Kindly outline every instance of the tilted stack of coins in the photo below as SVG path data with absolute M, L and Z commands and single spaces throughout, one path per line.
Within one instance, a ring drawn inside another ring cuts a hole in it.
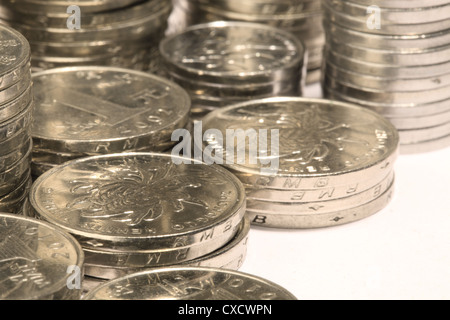
M 213 22 L 189 27 L 181 32 L 169 36 L 162 40 L 160 46 L 161 55 L 167 71 L 167 76 L 189 92 L 192 102 L 192 115 L 198 117 L 212 110 L 237 102 L 280 95 L 297 96 L 302 94 L 305 68 L 304 64 L 306 51 L 302 43 L 293 35 L 283 30 L 260 24 L 241 22 Z
M 394 189 L 394 165 L 398 152 L 398 133 L 391 123 L 375 112 L 359 106 L 321 99 L 312 99 L 288 97 L 280 97 L 251 101 L 234 105 L 211 112 L 202 121 L 202 130 L 205 134 L 204 141 L 195 140 L 196 151 L 202 149 L 207 162 L 221 163 L 238 177 L 245 185 L 247 197 L 247 215 L 253 224 L 270 227 L 289 228 L 312 228 L 338 225 L 362 219 L 379 211 L 389 203 Z
M 71 67 L 51 69 L 33 74 L 35 106 L 31 131 L 33 143 L 32 175 L 36 177 L 52 167 L 70 160 L 91 155 L 136 151 L 167 151 L 175 142 L 171 140 L 172 132 L 177 129 L 188 128 L 190 124 L 190 99 L 185 90 L 167 79 L 144 72 L 120 68 L 87 66 L 85 67 Z
M 325 42 L 325 37 L 322 22 L 321 0 L 247 0 L 243 1 L 239 0 L 178 0 L 174 2 L 174 14 L 178 18 L 177 22 L 184 21 L 188 25 L 217 21 L 241 21 L 264 24 L 285 30 L 294 34 L 304 43 L 308 51 L 306 83 L 312 83 L 320 81 L 320 71 L 322 60 L 322 53 Z M 170 30 L 178 30 L 183 27 L 175 24 Z
M 298 300 L 295 296 L 283 287 L 266 279 L 243 272 L 203 267 L 170 267 L 137 273 L 112 280 L 99 286 L 84 296 L 82 300 L 237 300 Z M 183 314 L 189 314 L 189 310 L 185 309 Z M 125 287 L 129 290 L 119 290 Z M 190 291 L 186 288 L 196 288 Z M 224 313 L 228 310 L 224 306 Z
M 1 264 L 0 273 L 0 300 L 79 300 L 82 295 L 82 285 L 84 254 L 81 247 L 74 237 L 51 224 L 32 218 L 11 214 L 0 213 L 0 260 Z
M 28 215 L 45 220 L 67 231 L 79 241 L 85 254 L 85 274 L 88 278 L 101 281 L 150 268 L 171 265 L 187 265 L 219 267 L 238 269 L 242 263 L 246 252 L 246 240 L 249 229 L 249 221 L 245 219 L 245 191 L 241 182 L 232 174 L 220 166 L 207 165 L 189 158 L 156 153 L 123 153 L 82 158 L 68 162 L 46 172 L 37 179 L 31 188 Z
M 156 72 L 160 63 L 159 58 L 158 45 L 167 28 L 167 21 L 173 8 L 170 0 L 111 0 L 101 1 L 79 0 L 70 1 L 60 0 L 25 0 L 21 1 L 5 0 L 0 6 L 0 19 L 22 32 L 31 44 L 33 72 L 57 67 L 85 65 L 105 65 L 122 67 L 145 71 Z
M 20 213 L 31 184 L 30 169 L 32 146 L 30 131 L 33 103 L 31 74 L 30 69 L 30 48 L 26 39 L 17 31 L 7 26 L 0 25 L 0 212 Z
M 325 97 L 355 103 L 373 109 L 387 118 L 397 127 L 400 137 L 400 151 L 404 153 L 425 152 L 450 145 L 450 0 L 409 1 L 393 0 L 352 0 L 351 2 L 339 0 L 324 0 L 324 22 L 327 38 L 327 44 L 324 55 L 323 89 Z

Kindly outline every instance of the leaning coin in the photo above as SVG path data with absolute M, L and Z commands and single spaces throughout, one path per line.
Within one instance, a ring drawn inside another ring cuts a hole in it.
M 329 100 L 292 97 L 277 97 L 240 103 L 213 111 L 203 118 L 194 130 L 195 151 L 212 163 L 221 163 L 241 179 L 244 184 L 279 189 L 309 189 L 328 186 L 340 186 L 385 176 L 391 170 L 397 156 L 398 144 L 398 132 L 390 122 L 377 113 L 356 105 Z M 204 141 L 196 135 L 195 130 L 205 132 Z M 245 144 L 247 137 L 251 143 Z M 236 145 L 235 138 L 241 142 Z
M 245 191 L 239 180 L 229 172 L 220 166 L 211 166 L 201 162 L 168 154 L 146 153 L 124 153 L 89 157 L 70 161 L 46 172 L 36 180 L 30 192 L 30 204 L 38 216 L 64 228 L 76 237 L 85 248 L 126 251 L 131 250 L 152 250 L 191 246 L 203 242 L 207 243 L 217 237 L 221 237 L 223 241 L 222 245 L 233 237 L 234 227 L 239 224 L 245 213 Z
M 217 299 L 224 300 L 296 300 L 295 296 L 284 288 L 268 280 L 244 272 L 208 267 L 171 267 L 146 271 L 111 280 L 93 289 L 84 296 L 83 300 L 158 300 L 162 299 L 203 300 Z M 120 287 L 128 290 L 116 290 Z M 188 290 L 188 288 L 198 288 L 195 290 Z
M 32 136 L 36 147 L 41 150 L 51 150 L 64 153 L 90 153 L 99 154 L 128 151 L 145 147 L 157 148 L 159 144 L 169 141 L 172 133 L 175 129 L 184 127 L 188 121 L 190 109 L 190 99 L 185 90 L 169 80 L 146 73 L 122 68 L 88 66 L 87 67 L 59 68 L 33 74 L 35 98 L 35 108 L 33 114 Z
M 69 269 L 82 277 L 84 256 L 80 246 L 73 237 L 54 226 L 45 222 L 34 219 L 11 214 L 0 213 L 0 232 L 1 236 L 0 247 L 0 300 L 45 300 L 79 299 L 81 295 L 81 289 L 77 288 L 77 282 L 71 282 Z

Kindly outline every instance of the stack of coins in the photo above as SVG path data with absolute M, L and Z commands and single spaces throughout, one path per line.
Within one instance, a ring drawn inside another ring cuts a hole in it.
M 35 104 L 31 133 L 34 143 L 32 155 L 32 170 L 33 178 L 59 164 L 85 156 L 134 151 L 155 151 L 164 152 L 176 143 L 170 139 L 174 130 L 188 127 L 190 123 L 190 99 L 185 90 L 167 79 L 144 72 L 121 68 L 88 66 L 84 67 L 71 67 L 51 69 L 33 74 Z
M 30 131 L 33 104 L 31 75 L 30 68 L 30 48 L 28 42 L 19 32 L 6 26 L 0 25 L 0 212 L 20 213 L 31 183 L 30 172 L 30 166 L 32 146 Z
M 82 291 L 84 254 L 79 244 L 71 235 L 48 223 L 32 218 L 11 214 L 0 213 L 0 300 L 80 300 Z
M 244 272 L 204 267 L 171 267 L 157 269 L 133 274 L 110 281 L 94 289 L 84 296 L 82 300 L 298 300 L 295 296 L 286 289 L 275 283 L 266 279 Z M 185 309 L 183 314 L 189 314 L 189 310 Z M 119 290 L 125 286 L 128 290 Z M 196 288 L 190 291 L 186 288 Z M 224 308 L 224 312 L 229 311 Z
M 59 0 L 25 0 L 21 1 L 5 0 L 0 6 L 0 18 L 24 34 L 30 43 L 32 52 L 32 63 L 33 71 L 44 70 L 57 67 L 87 65 L 108 65 L 156 72 L 160 63 L 159 58 L 158 45 L 167 28 L 167 21 L 172 9 L 171 0 L 112 0 L 100 1 L 78 0 L 68 2 Z
M 189 92 L 192 100 L 192 114 L 197 117 L 215 109 L 237 102 L 280 95 L 297 96 L 302 93 L 305 69 L 304 64 L 306 51 L 302 43 L 293 35 L 283 30 L 260 24 L 244 22 L 229 22 L 220 21 L 203 24 L 194 25 L 178 33 L 170 35 L 161 41 L 160 49 L 168 77 L 179 84 Z
M 296 35 L 305 45 L 308 51 L 306 83 L 318 82 L 320 79 L 320 74 L 322 59 L 322 53 L 325 42 L 325 37 L 322 22 L 322 12 L 320 0 L 253 0 L 249 1 L 233 0 L 221 0 L 217 1 L 201 0 L 177 0 L 174 4 L 174 12 L 178 18 L 177 22 L 182 21 L 185 25 L 189 25 L 217 21 L 241 21 L 264 24 L 288 31 Z M 171 28 L 175 30 L 182 27 L 178 24 Z
M 82 246 L 85 256 L 85 276 L 97 280 L 105 280 L 159 266 L 187 264 L 234 268 L 239 268 L 244 258 L 249 224 L 245 217 L 245 191 L 241 182 L 232 174 L 220 166 L 207 165 L 198 161 L 192 162 L 190 158 L 159 153 L 123 153 L 89 157 L 70 161 L 46 172 L 37 179 L 31 188 L 28 215 L 42 219 L 62 228 L 74 236 Z
M 450 145 L 450 19 L 450 1 L 437 0 L 421 1 L 354 0 L 350 2 L 339 0 L 324 0 L 324 22 L 327 38 L 327 44 L 324 55 L 323 89 L 325 97 L 355 103 L 377 111 L 390 120 L 398 129 L 400 137 L 400 149 L 402 153 L 423 152 Z
M 241 103 L 211 112 L 201 122 L 201 129 L 194 128 L 194 132 L 204 131 L 204 141 L 195 138 L 196 150 L 203 148 L 203 156 L 211 163 L 221 163 L 238 177 L 245 185 L 247 197 L 247 215 L 253 224 L 270 227 L 285 228 L 314 228 L 338 225 L 362 219 L 379 211 L 389 203 L 394 189 L 394 163 L 398 154 L 398 133 L 391 123 L 375 112 L 359 106 L 330 100 L 287 97 L 279 97 Z

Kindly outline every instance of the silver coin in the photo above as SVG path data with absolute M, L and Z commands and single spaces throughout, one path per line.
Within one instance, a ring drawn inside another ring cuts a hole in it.
M 426 65 L 402 66 L 395 64 L 384 64 L 369 62 L 364 60 L 356 59 L 350 56 L 341 55 L 330 47 L 326 47 L 325 54 L 326 61 L 351 71 L 374 76 L 387 77 L 396 77 L 400 78 L 417 79 L 425 77 L 437 77 L 450 71 L 450 58 L 449 61 L 436 64 Z
M 426 140 L 416 141 L 415 143 L 409 144 L 400 144 L 400 154 L 413 154 L 431 152 L 450 147 L 450 135 L 446 135 L 448 136 L 437 138 L 438 139 Z
M 344 43 L 350 43 L 367 48 L 393 50 L 401 48 L 404 49 L 423 49 L 440 47 L 448 45 L 450 42 L 450 33 L 447 31 L 440 31 L 432 33 L 420 35 L 383 35 L 363 33 L 345 28 L 324 20 L 324 27 L 326 31 L 327 37 L 331 38 Z
M 29 71 L 27 65 L 30 59 L 30 48 L 27 39 L 17 31 L 10 27 L 0 24 L 0 44 L 1 54 L 0 65 L 0 90 L 4 90 L 16 83 L 21 79 L 25 77 Z M 0 101 L 6 101 L 1 94 L 0 95 Z
M 5 141 L 6 141 L 15 135 L 19 133 L 30 126 L 32 121 L 33 103 L 29 103 L 27 107 L 20 113 L 12 118 L 0 123 L 0 144 Z
M 390 122 L 399 130 L 404 129 L 417 129 L 421 128 L 432 127 L 445 123 L 450 122 L 450 111 L 446 111 L 435 114 L 421 116 L 400 118 L 398 117 L 387 117 Z
M 291 34 L 281 30 L 263 25 L 243 22 L 228 22 L 220 21 L 192 26 L 180 33 L 166 37 L 161 41 L 160 50 L 168 69 L 187 77 L 192 76 L 207 82 L 226 83 L 265 83 L 275 80 L 284 78 L 284 74 L 299 70 L 305 55 L 305 49 L 302 43 Z
M 15 135 L 10 138 L 10 139 L 0 142 L 0 146 L 1 154 L 3 155 L 7 155 L 15 151 L 23 145 L 28 143 L 30 139 L 30 127 L 25 127 L 27 128 L 24 128 Z
M 29 106 L 33 99 L 32 84 L 24 92 L 15 99 L 6 103 L 0 104 L 0 118 L 3 122 L 17 115 Z
M 450 86 L 450 68 L 447 74 L 443 74 L 436 76 L 411 79 L 399 77 L 393 77 L 391 78 L 358 73 L 353 70 L 340 67 L 327 60 L 324 64 L 324 74 L 332 78 L 339 79 L 340 82 L 356 86 L 360 86 L 366 88 L 378 90 L 383 90 L 386 92 L 394 92 L 398 91 L 409 92 L 409 91 L 413 92 L 437 89 L 438 88 Z
M 14 190 L 20 182 L 24 180 L 29 175 L 31 158 L 31 151 L 31 145 L 24 157 L 11 167 L 4 171 L 0 173 L 0 197 L 6 195 Z
M 1 264 L 0 269 L 0 300 L 49 300 L 80 299 L 82 290 L 75 288 L 69 289 L 70 278 L 71 274 L 67 272 L 70 267 L 78 268 L 82 277 L 82 272 L 84 256 L 80 246 L 73 237 L 50 224 L 34 219 L 11 214 L 1 214 L 0 215 L 0 232 L 1 236 L 0 249 Z
M 28 89 L 31 84 L 31 74 L 29 71 L 28 73 L 23 76 L 25 77 L 20 78 L 18 82 L 15 83 L 10 86 L 0 90 L 0 99 L 3 103 L 7 103 L 17 98 L 21 95 Z
M 246 273 L 238 271 L 207 267 L 170 267 L 146 271 L 111 280 L 91 290 L 84 296 L 82 300 L 158 300 L 162 299 L 193 300 L 208 300 L 212 299 L 227 300 L 296 300 L 295 296 L 284 288 L 268 280 Z M 125 287 L 129 290 L 116 290 Z M 198 288 L 193 291 L 188 288 Z
M 409 144 L 426 140 L 438 139 L 442 137 L 446 136 L 450 134 L 450 122 L 446 122 L 446 123 L 435 126 L 415 129 L 409 129 L 399 130 L 400 142 L 403 144 Z
M 321 214 L 288 214 L 270 213 L 247 210 L 246 214 L 253 226 L 254 225 L 273 228 L 294 229 L 303 229 L 330 227 L 353 222 L 366 218 L 377 213 L 386 207 L 391 201 L 395 187 L 393 184 L 391 188 L 374 200 L 368 203 L 359 206 L 344 210 L 338 210 L 334 212 Z
M 0 152 L 0 172 L 4 172 L 14 166 L 14 164 L 18 163 L 20 159 L 22 159 L 27 153 L 31 147 L 32 143 L 32 142 L 31 138 L 28 138 L 25 143 L 21 144 L 19 144 L 16 148 L 12 150 L 7 153 L 2 152 L 1 154 Z
M 323 87 L 324 97 L 332 99 L 352 103 L 366 107 L 367 107 L 389 118 L 394 117 L 400 118 L 405 117 L 417 117 L 450 111 L 450 99 L 444 99 L 440 101 L 424 104 L 416 103 L 413 99 L 407 103 L 399 104 L 392 104 L 380 102 L 374 102 L 367 100 L 358 99 L 344 94 L 340 92 L 327 87 Z
M 182 243 L 184 247 L 203 242 L 207 243 L 217 237 L 224 237 L 224 244 L 232 237 L 233 227 L 239 224 L 245 212 L 245 191 L 239 180 L 226 170 L 218 166 L 210 166 L 197 162 L 190 164 L 176 164 L 175 162 L 187 160 L 170 154 L 140 153 L 127 153 L 84 158 L 68 162 L 45 173 L 36 180 L 30 193 L 30 204 L 39 216 L 69 231 L 78 238 L 85 248 L 89 247 L 99 250 L 151 250 L 177 248 Z
M 198 151 L 203 150 L 203 156 L 214 162 L 208 150 L 214 150 L 215 155 L 222 159 L 225 166 L 240 178 L 244 184 L 282 189 L 309 189 L 318 187 L 346 185 L 377 176 L 382 177 L 387 175 L 397 156 L 398 133 L 391 123 L 376 113 L 361 107 L 329 100 L 288 97 L 280 97 L 246 102 L 213 111 L 203 118 L 202 125 L 198 130 L 205 132 L 204 141 L 195 140 L 195 145 Z M 262 149 L 258 151 L 241 144 L 236 146 L 233 142 L 227 147 L 226 130 L 238 130 L 254 132 L 256 140 L 261 129 L 267 130 L 265 135 L 260 136 L 261 141 L 253 140 L 248 144 L 255 147 L 259 145 Z M 274 129 L 278 131 L 278 140 L 271 136 Z M 271 143 L 279 143 L 277 151 Z M 206 133 L 206 130 L 214 128 L 214 132 Z
M 446 21 L 450 15 L 450 4 L 446 3 L 441 5 L 425 7 L 422 5 L 401 10 L 402 9 L 392 9 L 383 7 L 379 7 L 380 20 L 383 25 L 396 24 L 400 25 L 405 24 L 413 24 L 430 23 L 438 21 Z M 353 2 L 334 0 L 324 0 L 324 5 L 344 15 L 352 17 L 368 19 L 367 5 L 364 5 Z
M 247 199 L 247 211 L 256 211 L 260 213 L 287 215 L 292 215 L 296 214 L 303 215 L 319 215 L 332 212 L 347 210 L 370 202 L 374 200 L 391 187 L 394 179 L 394 175 L 392 172 L 390 175 L 367 190 L 342 198 L 330 200 L 325 197 L 321 200 L 306 202 L 285 202 L 270 200 L 253 199 L 249 197 Z
M 387 92 L 382 89 L 373 89 L 352 84 L 346 83 L 342 80 L 331 77 L 325 73 L 323 76 L 323 87 L 331 88 L 333 90 L 339 92 L 343 95 L 352 97 L 361 100 L 366 100 L 373 103 L 394 104 L 407 104 L 411 102 L 418 104 L 427 104 L 440 101 L 445 100 L 450 98 L 450 86 L 446 86 L 433 89 L 417 91 L 403 91 Z
M 51 150 L 64 153 L 92 153 L 97 154 L 127 151 L 147 147 L 155 147 L 170 140 L 171 134 L 175 129 L 184 127 L 188 121 L 190 106 L 190 99 L 186 91 L 171 81 L 147 73 L 119 68 L 91 66 L 55 69 L 33 74 L 35 101 L 34 120 L 32 130 L 32 135 L 36 148 L 40 150 Z
M 227 244 L 220 248 L 199 258 L 182 262 L 178 265 L 200 266 L 222 268 L 233 270 L 238 270 L 241 266 L 246 256 L 248 239 L 250 228 L 250 221 L 244 217 L 235 236 Z M 109 280 L 141 271 L 143 271 L 143 268 L 133 268 L 129 266 L 111 268 L 100 265 L 93 265 L 85 262 L 85 274 L 95 278 Z
M 28 177 L 18 184 L 17 183 L 17 188 L 8 194 L 4 196 L 0 197 L 0 205 L 7 205 L 7 204 L 15 201 L 27 194 L 31 186 L 31 181 L 32 183 L 30 176 L 28 176 Z M 8 212 L 6 211 L 1 211 L 1 209 L 0 208 L 0 212 Z
M 428 0 L 425 2 L 421 0 L 407 0 L 409 1 L 401 0 L 377 0 L 377 3 L 380 7 L 398 9 L 408 9 L 415 8 L 428 7 L 439 6 L 448 4 L 448 0 Z M 369 6 L 374 4 L 373 0 L 352 0 L 353 3 L 365 5 Z
M 89 13 L 90 12 L 102 12 L 102 11 L 118 9 L 137 3 L 140 0 L 75 0 L 70 2 L 70 4 L 64 0 L 25 0 L 18 2 L 14 0 L 6 0 L 4 5 L 10 7 L 22 12 L 38 12 L 42 13 L 53 12 L 66 12 L 69 5 L 75 5 L 81 8 L 83 12 Z
M 22 212 L 23 206 L 28 197 L 28 193 L 32 183 L 31 176 L 29 176 L 27 180 L 18 187 L 21 189 L 16 189 L 9 194 L 10 199 L 8 201 L 4 201 L 2 197 L 0 200 L 0 212 L 15 214 L 21 214 Z

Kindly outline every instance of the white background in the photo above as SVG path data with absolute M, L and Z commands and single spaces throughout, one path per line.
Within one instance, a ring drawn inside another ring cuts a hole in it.
M 250 229 L 247 255 L 240 271 L 259 276 L 283 286 L 299 299 L 314 300 L 341 300 L 418 299 L 423 300 L 434 299 L 445 300 L 450 299 L 450 147 L 432 152 L 409 155 L 401 154 L 395 164 L 395 189 L 393 198 L 386 208 L 367 218 L 344 225 L 318 229 L 302 230 L 277 229 L 254 226 Z M 313 86 L 306 89 L 305 96 L 320 97 L 320 88 Z

